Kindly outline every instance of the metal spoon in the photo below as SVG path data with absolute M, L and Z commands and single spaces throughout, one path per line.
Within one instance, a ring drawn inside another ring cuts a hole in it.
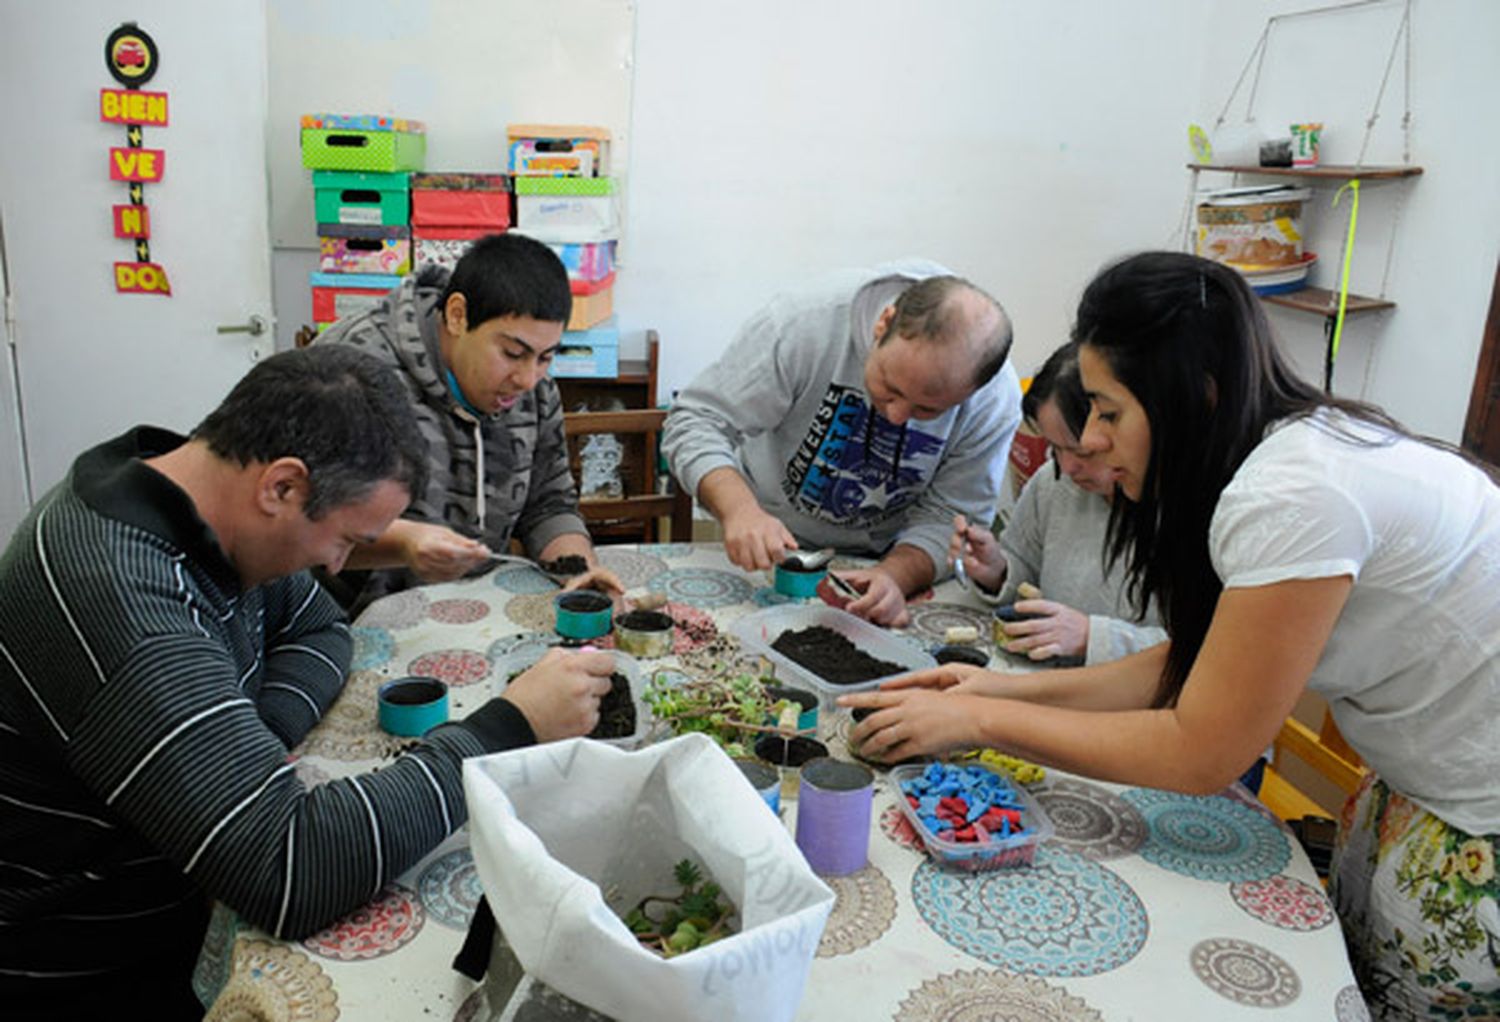
M 530 568 L 534 570 L 560 586 L 565 586 L 572 576 L 559 575 L 545 570 L 536 562 L 524 557 L 502 553 L 491 549 L 488 554 L 493 562 L 502 563 L 510 563 Z
M 963 561 L 963 556 L 961 555 L 954 560 L 954 574 L 961 587 L 968 592 L 972 589 Z
M 829 563 L 836 553 L 835 548 L 826 547 L 815 551 L 806 553 L 798 551 L 787 554 L 783 563 L 792 562 L 787 565 L 799 564 L 802 571 L 814 571 L 822 568 Z

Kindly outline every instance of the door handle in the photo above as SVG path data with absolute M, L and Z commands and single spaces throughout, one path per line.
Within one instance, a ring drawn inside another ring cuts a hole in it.
M 247 333 L 253 336 L 259 336 L 269 330 L 269 323 L 267 319 L 257 314 L 252 314 L 247 323 L 220 325 L 216 327 L 216 333 L 221 334 Z

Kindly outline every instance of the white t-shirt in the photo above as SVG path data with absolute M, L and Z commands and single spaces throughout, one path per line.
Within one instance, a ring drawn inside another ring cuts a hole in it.
M 1500 489 L 1463 459 L 1413 440 L 1397 438 L 1334 411 L 1276 426 L 1248 457 L 1221 496 L 1209 531 L 1211 562 L 1227 588 L 1254 587 L 1289 580 L 1352 575 L 1355 584 L 1308 685 L 1326 698 L 1346 739 L 1390 786 L 1452 824 L 1474 834 L 1500 833 Z M 1330 431 L 1352 430 L 1382 446 L 1360 446 Z

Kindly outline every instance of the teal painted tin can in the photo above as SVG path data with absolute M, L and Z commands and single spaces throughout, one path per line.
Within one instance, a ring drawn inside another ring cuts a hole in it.
M 612 617 L 612 601 L 604 594 L 591 590 L 576 590 L 559 593 L 554 599 L 555 615 L 555 629 L 560 636 L 572 639 L 591 639 L 606 635 L 610 632 Z
M 794 567 L 785 562 L 775 565 L 773 587 L 777 593 L 796 598 L 810 598 L 816 595 L 817 587 L 827 573 L 826 566 L 810 570 Z
M 796 726 L 799 731 L 816 731 L 818 720 L 819 697 L 814 693 L 804 689 L 782 686 L 766 686 L 766 692 L 774 700 L 787 700 L 799 706 L 799 714 Z M 768 723 L 775 725 L 778 721 L 768 718 Z
M 378 691 L 378 721 L 382 729 L 391 734 L 404 737 L 420 737 L 433 727 L 446 722 L 449 716 L 448 686 L 438 678 L 411 676 L 392 680 L 381 685 Z

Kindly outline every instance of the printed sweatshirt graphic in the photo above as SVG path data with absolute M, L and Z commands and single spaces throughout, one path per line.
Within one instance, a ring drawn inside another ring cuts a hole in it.
M 764 509 L 785 523 L 800 543 L 880 556 L 898 542 L 926 551 L 941 578 L 945 572 L 947 540 L 955 512 L 985 523 L 991 521 L 1009 446 L 1020 419 L 1019 386 L 1011 364 L 963 403 L 931 420 L 894 424 L 878 414 L 864 388 L 864 364 L 874 345 L 874 324 L 882 310 L 913 282 L 949 272 L 935 264 L 923 262 L 836 274 L 803 293 L 778 296 L 752 317 L 725 353 L 678 395 L 663 433 L 663 450 L 678 481 L 695 493 L 704 476 L 723 465 L 743 474 Z

